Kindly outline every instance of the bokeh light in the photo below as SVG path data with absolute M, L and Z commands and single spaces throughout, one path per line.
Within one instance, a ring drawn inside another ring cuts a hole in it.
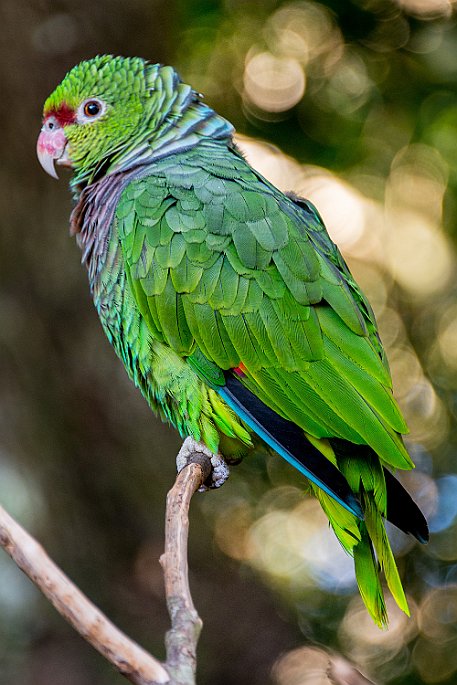
M 380 631 L 367 616 L 360 598 L 353 599 L 348 607 L 339 629 L 340 639 L 347 655 L 370 675 L 374 677 L 382 677 L 389 681 L 398 674 L 398 665 L 405 670 L 406 647 L 417 634 L 416 609 L 414 602 L 408 598 L 411 614 L 410 619 L 398 609 L 393 600 L 389 597 L 386 601 L 390 619 L 388 631 Z
M 455 3 L 454 0 L 396 0 L 400 7 L 413 15 L 424 18 L 450 17 L 455 7 Z
M 278 57 L 268 52 L 248 53 L 244 75 L 244 95 L 253 105 L 266 112 L 282 112 L 290 109 L 299 102 L 305 91 L 305 75 L 299 61 L 293 58 Z
M 190 548 L 191 586 L 205 623 L 199 656 L 199 683 L 262 685 L 273 677 L 278 685 L 367 684 L 359 669 L 378 685 L 454 684 L 457 678 L 457 316 L 455 243 L 457 239 L 457 40 L 456 3 L 449 0 L 381 0 L 351 3 L 326 0 L 224 0 L 219 3 L 101 0 L 97 3 L 61 1 L 56 9 L 40 1 L 2 3 L 1 83 L 4 106 L 1 112 L 3 137 L 0 203 L 3 218 L 0 234 L 0 501 L 43 541 L 73 578 L 139 641 L 159 653 L 167 626 L 160 566 L 165 492 L 174 478 L 174 459 L 180 439 L 153 418 L 108 347 L 91 304 L 79 253 L 65 235 L 71 204 L 66 188 L 44 177 L 33 156 L 43 100 L 72 64 L 97 53 L 137 54 L 176 66 L 184 79 L 205 95 L 205 101 L 237 126 L 237 143 L 251 164 L 281 189 L 308 197 L 316 206 L 355 277 L 373 306 L 391 369 L 395 395 L 411 430 L 405 442 L 418 468 L 397 475 L 428 517 L 432 536 L 427 547 L 388 525 L 413 616 L 407 619 L 388 598 L 390 629 L 381 632 L 370 620 L 357 594 L 352 561 L 338 544 L 317 502 L 306 495 L 302 478 L 274 456 L 259 449 L 236 468 L 226 486 L 193 499 Z M 0 685 L 46 685 L 71 680 L 71 685 L 112 685 L 115 675 L 71 640 L 67 631 L 8 560 L 0 559 Z

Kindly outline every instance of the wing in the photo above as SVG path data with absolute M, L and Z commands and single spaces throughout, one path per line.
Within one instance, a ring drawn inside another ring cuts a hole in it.
M 255 173 L 240 155 L 209 144 L 182 155 L 174 155 L 155 164 L 153 173 L 131 183 L 124 192 L 116 216 L 129 275 L 140 308 L 154 335 L 172 347 L 179 355 L 190 359 L 211 384 L 220 371 L 236 369 L 243 385 L 280 416 L 300 426 L 312 439 L 337 438 L 372 447 L 386 465 L 410 469 L 412 464 L 398 434 L 407 429 L 392 395 L 390 375 L 384 360 L 371 309 L 357 287 L 316 212 L 307 204 L 287 197 Z
M 407 428 L 392 395 L 391 380 L 371 308 L 358 288 L 313 206 L 302 200 L 286 196 L 253 171 L 240 155 L 210 142 L 189 151 L 162 159 L 124 190 L 116 216 L 129 282 L 152 335 L 172 348 L 212 387 L 247 425 L 310 479 L 310 484 L 343 547 L 354 556 L 357 580 L 365 603 L 377 624 L 385 624 L 386 614 L 379 574 L 379 565 L 400 608 L 409 611 L 382 520 L 388 513 L 395 523 L 421 540 L 427 539 L 427 525 L 416 505 L 382 466 L 409 468 L 413 466 L 400 437 Z M 301 441 L 300 428 L 309 440 Z

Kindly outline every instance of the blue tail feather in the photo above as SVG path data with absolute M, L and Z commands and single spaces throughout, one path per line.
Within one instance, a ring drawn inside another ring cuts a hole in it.
M 217 392 L 241 419 L 274 450 L 301 473 L 358 518 L 364 518 L 360 505 L 345 479 L 338 469 L 315 448 L 306 438 L 302 430 L 293 423 L 281 417 L 268 407 L 248 389 L 233 375 L 227 374 L 225 387 L 217 387 Z

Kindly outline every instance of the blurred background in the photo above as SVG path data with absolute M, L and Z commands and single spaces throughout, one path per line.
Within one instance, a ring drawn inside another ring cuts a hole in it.
M 101 52 L 135 55 L 170 64 L 238 128 L 239 142 L 251 163 L 280 187 L 306 195 L 317 205 L 356 277 L 373 304 L 391 365 L 396 395 L 411 428 L 407 443 L 418 469 L 401 478 L 430 518 L 431 544 L 422 547 L 392 528 L 390 532 L 412 609 L 411 620 L 391 606 L 391 629 L 380 632 L 368 618 L 356 591 L 351 559 L 341 551 L 315 501 L 303 497 L 302 479 L 278 458 L 253 455 L 235 469 L 223 489 L 193 498 L 190 543 L 191 586 L 204 626 L 199 649 L 199 685 L 328 685 L 326 647 L 352 661 L 377 684 L 457 683 L 457 299 L 456 295 L 457 185 L 457 25 L 451 0 L 212 0 L 55 0 L 2 0 L 0 7 L 0 113 L 2 134 L 0 176 L 0 502 L 45 545 L 52 557 L 119 626 L 158 657 L 164 657 L 163 636 L 168 626 L 159 557 L 162 552 L 165 496 L 174 479 L 174 461 L 180 442 L 175 432 L 155 419 L 131 383 L 104 337 L 92 304 L 78 250 L 67 229 L 71 204 L 65 172 L 59 184 L 45 175 L 34 157 L 43 100 L 73 64 Z M 0 555 L 0 685 L 116 685 L 125 682 L 65 624 L 5 554 Z

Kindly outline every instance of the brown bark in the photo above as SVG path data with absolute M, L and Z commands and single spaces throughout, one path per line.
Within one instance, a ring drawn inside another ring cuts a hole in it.
M 0 506 L 0 544 L 24 573 L 28 576 L 79 634 L 96 649 L 123 675 L 134 685 L 155 685 L 167 683 L 171 685 L 191 685 L 195 684 L 196 646 L 202 624 L 193 604 L 188 583 L 187 544 L 189 525 L 188 512 L 192 496 L 207 478 L 211 468 L 208 458 L 198 453 L 192 456 L 192 462 L 179 473 L 167 499 L 165 552 L 161 559 L 164 572 L 166 597 L 171 621 L 171 628 L 166 637 L 167 651 L 167 661 L 164 665 L 120 631 L 69 579 L 49 557 L 40 544 L 21 527 L 4 509 Z

